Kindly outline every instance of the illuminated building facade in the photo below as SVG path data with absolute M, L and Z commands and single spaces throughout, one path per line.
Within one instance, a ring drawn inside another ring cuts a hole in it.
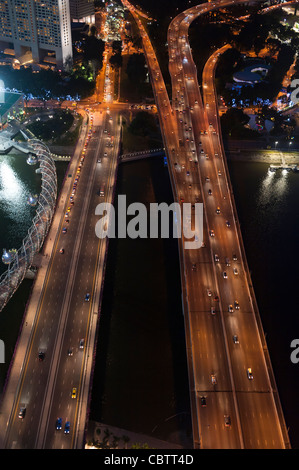
M 1 49 L 10 53 L 13 51 L 16 58 L 24 57 L 24 55 L 31 55 L 31 61 L 39 63 L 43 61 L 60 69 L 65 68 L 71 63 L 72 57 L 72 45 L 70 11 L 69 0 L 0 0 L 0 39 Z
M 82 22 L 90 24 L 94 24 L 95 22 L 95 13 L 94 0 L 70 0 L 70 8 L 71 20 L 75 22 Z

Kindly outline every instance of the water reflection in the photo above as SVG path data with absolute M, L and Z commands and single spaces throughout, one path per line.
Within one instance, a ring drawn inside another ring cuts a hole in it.
M 288 182 L 289 172 L 284 170 L 279 170 L 275 172 L 268 171 L 262 180 L 258 195 L 258 204 L 261 208 L 267 206 L 275 207 L 275 205 L 279 202 L 281 203 L 286 196 L 288 191 Z
M 27 202 L 29 193 L 40 193 L 40 177 L 36 175 L 33 169 L 27 165 L 25 155 L 18 155 L 10 154 L 0 157 L 0 251 L 2 254 L 3 248 L 16 248 L 18 249 L 31 224 L 35 211 Z M 0 274 L 5 270 L 5 266 L 0 263 Z
M 4 210 L 9 211 L 10 216 L 15 217 L 17 211 L 21 204 L 22 205 L 25 192 L 25 186 L 19 178 L 11 166 L 6 162 L 0 162 L 0 199 L 3 206 Z

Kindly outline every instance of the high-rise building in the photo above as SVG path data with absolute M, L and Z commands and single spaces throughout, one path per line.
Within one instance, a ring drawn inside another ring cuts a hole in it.
M 0 44 L 1 50 L 9 50 L 16 58 L 20 58 L 22 64 L 22 57 L 30 57 L 33 62 L 44 62 L 55 65 L 59 69 L 66 68 L 71 63 L 72 57 L 72 45 L 70 11 L 69 0 L 0 0 Z
M 70 0 L 70 6 L 71 20 L 75 22 L 84 22 L 90 24 L 94 24 L 95 22 L 95 11 L 94 0 Z

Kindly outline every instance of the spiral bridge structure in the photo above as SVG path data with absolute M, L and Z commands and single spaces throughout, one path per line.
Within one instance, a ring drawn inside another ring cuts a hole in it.
M 26 236 L 23 240 L 20 249 L 9 251 L 10 257 L 5 262 L 8 266 L 7 270 L 0 276 L 0 312 L 1 312 L 20 285 L 33 262 L 34 257 L 40 250 L 50 227 L 55 209 L 57 194 L 57 178 L 55 164 L 50 151 L 44 143 L 30 136 L 23 130 L 22 133 L 27 138 L 27 142 L 15 142 L 12 138 L 21 129 L 10 129 L 12 130 L 0 132 L 0 154 L 7 153 L 13 148 L 27 154 L 27 164 L 39 166 L 36 172 L 41 174 L 41 191 L 35 200 L 36 212 L 31 225 Z

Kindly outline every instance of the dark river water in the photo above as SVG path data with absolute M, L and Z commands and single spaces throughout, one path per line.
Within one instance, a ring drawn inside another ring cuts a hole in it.
M 108 424 L 186 445 L 190 444 L 190 411 L 178 259 L 176 243 L 170 240 L 124 240 L 110 240 L 107 271 L 104 292 L 91 406 L 91 418 Z M 291 340 L 299 337 L 299 314 L 297 292 L 299 283 L 298 266 L 298 246 L 299 218 L 297 205 L 299 200 L 299 174 L 292 173 L 268 175 L 268 165 L 262 163 L 228 162 L 249 265 L 282 404 L 293 448 L 299 448 L 299 425 L 298 420 L 299 364 L 291 364 Z M 26 203 L 27 193 L 39 191 L 40 178 L 22 157 L 0 157 L 0 249 L 13 247 L 18 248 L 29 227 L 33 211 Z M 171 202 L 171 192 L 167 169 L 160 158 L 125 164 L 119 170 L 117 193 L 127 195 L 127 202 Z M 32 282 L 26 280 L 0 316 L 0 338 L 5 341 L 7 360 L 11 357 Z M 0 387 L 2 388 L 8 364 L 0 367 Z M 58 171 L 60 184 L 67 166 L 63 164 Z
M 18 249 L 21 241 L 26 235 L 35 212 L 34 208 L 27 204 L 27 199 L 30 194 L 38 194 L 40 190 L 41 175 L 35 173 L 36 166 L 29 166 L 26 162 L 26 157 L 21 154 L 8 154 L 10 155 L 0 156 L 0 243 L 1 257 L 4 248 L 9 249 L 14 248 Z M 1 262 L 0 267 L 0 274 L 6 269 L 5 265 Z

